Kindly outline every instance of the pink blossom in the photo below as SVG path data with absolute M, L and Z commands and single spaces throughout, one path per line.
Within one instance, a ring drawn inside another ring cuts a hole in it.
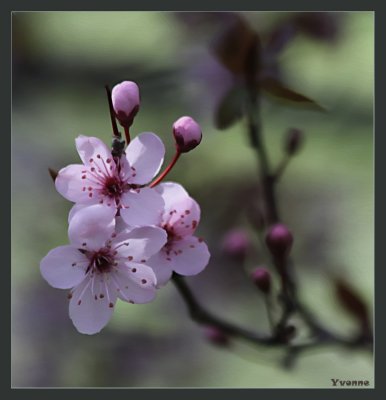
M 163 183 L 156 187 L 157 191 L 161 194 L 165 202 L 165 206 L 160 225 L 167 233 L 168 241 L 159 253 L 155 255 L 149 260 L 149 264 L 153 269 L 157 277 L 157 286 L 159 287 L 165 284 L 170 278 L 173 271 L 185 276 L 195 275 L 201 272 L 205 268 L 209 261 L 210 255 L 207 246 L 201 238 L 193 236 L 200 219 L 200 210 L 199 206 L 195 200 L 191 198 L 183 187 L 176 183 L 169 182 Z
M 79 332 L 89 334 L 94 334 L 100 331 L 108 322 L 112 315 L 117 298 L 130 303 L 147 303 L 154 299 L 156 291 L 156 277 L 153 271 L 147 264 L 148 259 L 155 254 L 165 245 L 167 238 L 165 231 L 157 227 L 139 227 L 117 233 L 115 227 L 114 210 L 110 208 L 97 204 L 88 207 L 73 215 L 70 221 L 68 234 L 71 244 L 53 249 L 43 258 L 40 264 L 41 273 L 52 287 L 64 289 L 71 289 L 69 296 L 70 301 L 69 308 L 70 317 Z
M 162 164 L 165 151 L 162 141 L 154 133 L 142 133 L 129 144 L 123 156 L 116 162 L 107 146 L 100 139 L 93 137 L 79 136 L 76 140 L 76 146 L 83 165 L 79 164 L 70 165 L 60 170 L 55 181 L 56 188 L 60 194 L 69 200 L 77 204 L 75 210 L 83 209 L 87 206 L 95 204 L 101 204 L 116 211 L 120 209 L 120 214 L 126 223 L 131 226 L 142 226 L 154 224 L 160 217 L 164 203 L 161 196 L 153 189 L 141 186 L 149 183 L 158 172 Z

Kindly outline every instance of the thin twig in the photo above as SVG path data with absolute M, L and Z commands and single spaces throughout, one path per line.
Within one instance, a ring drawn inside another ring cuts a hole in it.
M 230 336 L 243 338 L 254 343 L 269 345 L 277 344 L 275 338 L 262 334 L 255 333 L 223 320 L 212 314 L 201 306 L 184 280 L 184 278 L 174 273 L 172 279 L 179 292 L 182 296 L 189 310 L 190 315 L 192 319 L 201 324 L 213 326 L 219 328 L 224 333 Z

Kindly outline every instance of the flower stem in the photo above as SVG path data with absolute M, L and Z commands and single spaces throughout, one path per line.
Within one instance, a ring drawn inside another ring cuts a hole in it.
M 109 108 L 110 115 L 113 132 L 113 136 L 120 139 L 121 138 L 121 134 L 119 130 L 118 129 L 115 117 L 115 114 L 112 102 L 111 93 L 110 89 L 108 85 L 105 85 L 106 92 L 108 100 Z
M 173 272 L 172 280 L 187 306 L 191 317 L 195 321 L 200 324 L 213 326 L 217 328 L 227 335 L 240 338 L 255 344 L 273 347 L 284 347 L 290 352 L 296 351 L 297 354 L 304 350 L 315 348 L 325 345 L 331 345 L 338 344 L 348 348 L 353 348 L 362 347 L 371 350 L 371 342 L 370 338 L 360 338 L 360 340 L 356 337 L 347 339 L 343 337 L 330 333 L 323 335 L 316 336 L 313 340 L 309 340 L 295 345 L 282 340 L 280 336 L 275 333 L 271 335 L 265 335 L 261 333 L 256 333 L 244 328 L 224 320 L 216 316 L 208 311 L 199 303 L 182 276 Z
M 162 173 L 150 184 L 150 188 L 152 188 L 159 184 L 168 174 L 174 166 L 178 160 L 181 154 L 177 149 L 176 152 L 171 162 L 170 163 Z
M 287 154 L 282 160 L 278 166 L 274 174 L 274 179 L 276 184 L 282 176 L 289 163 L 290 159 L 290 158 Z
M 269 345 L 273 345 L 275 340 L 274 338 L 260 334 L 255 333 L 232 324 L 217 317 L 210 313 L 199 304 L 194 295 L 184 280 L 184 278 L 173 272 L 172 280 L 185 302 L 189 310 L 192 319 L 201 324 L 214 326 L 221 330 L 226 335 L 241 337 L 251 342 Z
M 124 128 L 124 130 L 126 141 L 127 146 L 129 144 L 131 139 L 130 140 L 130 136 L 129 127 L 125 125 Z
M 268 294 L 267 294 L 265 295 L 264 296 L 264 301 L 268 320 L 271 331 L 274 332 L 275 326 L 275 325 L 272 313 L 271 302 Z

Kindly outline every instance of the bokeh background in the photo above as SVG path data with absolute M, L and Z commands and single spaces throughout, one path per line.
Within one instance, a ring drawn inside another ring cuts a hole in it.
M 109 143 L 111 131 L 104 89 L 126 79 L 136 81 L 141 88 L 142 104 L 132 132 L 152 131 L 160 135 L 167 146 L 167 160 L 173 156 L 171 125 L 181 115 L 191 115 L 202 124 L 204 135 L 201 146 L 183 157 L 169 178 L 182 183 L 201 204 L 202 219 L 197 232 L 207 240 L 212 254 L 211 262 L 203 273 L 187 280 L 200 300 L 219 315 L 253 329 L 268 330 L 263 300 L 244 272 L 266 261 L 246 217 L 244 206 L 256 182 L 256 160 L 248 143 L 244 120 L 223 131 L 216 129 L 213 120 L 213 110 L 229 79 L 208 50 L 217 28 L 227 22 L 224 14 L 149 12 L 19 12 L 13 14 L 12 225 L 12 386 L 22 387 L 331 387 L 331 378 L 366 379 L 373 385 L 373 359 L 367 351 L 347 351 L 336 346 L 303 354 L 292 370 L 281 368 L 282 351 L 235 342 L 228 348 L 215 347 L 205 336 L 202 329 L 188 318 L 185 306 L 171 282 L 161 290 L 153 303 L 145 305 L 119 304 L 111 322 L 100 334 L 89 336 L 78 334 L 68 316 L 66 291 L 52 289 L 40 276 L 39 261 L 50 249 L 67 242 L 67 214 L 71 205 L 56 192 L 46 168 L 58 169 L 79 160 L 73 142 L 78 134 L 97 136 Z M 336 302 L 330 274 L 344 276 L 361 294 L 371 310 L 373 306 L 373 212 L 373 100 L 374 20 L 371 11 L 325 15 L 298 34 L 278 57 L 281 74 L 289 86 L 316 100 L 328 109 L 326 114 L 292 107 L 267 99 L 263 100 L 262 113 L 264 132 L 271 157 L 276 163 L 281 160 L 283 135 L 289 126 L 303 129 L 306 139 L 302 151 L 289 165 L 279 189 L 281 212 L 295 235 L 294 255 L 302 297 L 327 325 L 339 332 L 350 335 L 356 324 Z M 223 236 L 232 228 L 246 229 L 255 248 L 243 266 L 228 257 L 222 251 Z M 259 33 L 267 32 L 274 26 L 294 17 L 294 13 L 249 12 L 242 14 Z

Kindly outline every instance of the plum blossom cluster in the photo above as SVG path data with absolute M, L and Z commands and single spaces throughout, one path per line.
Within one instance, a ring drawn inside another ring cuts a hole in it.
M 40 266 L 42 275 L 52 287 L 69 290 L 69 315 L 78 331 L 87 334 L 96 334 L 108 323 L 118 299 L 133 304 L 151 302 L 155 297 L 157 291 L 168 282 L 174 273 L 186 276 L 198 274 L 208 265 L 210 254 L 204 240 L 194 235 L 200 220 L 200 206 L 179 183 L 162 182 L 182 154 L 194 149 L 201 141 L 202 135 L 200 125 L 189 116 L 182 117 L 173 124 L 176 152 L 170 164 L 160 173 L 165 153 L 164 144 L 158 136 L 150 132 L 141 133 L 131 141 L 130 130 L 140 105 L 139 87 L 133 82 L 125 81 L 115 86 L 111 92 L 107 89 L 113 132 L 113 143 L 111 149 L 96 137 L 80 136 L 74 141 L 82 164 L 73 164 L 61 169 L 55 179 L 55 187 L 64 198 L 74 203 L 68 218 L 68 230 L 69 244 L 52 249 L 42 260 Z M 125 138 L 123 140 L 116 121 L 124 128 Z

